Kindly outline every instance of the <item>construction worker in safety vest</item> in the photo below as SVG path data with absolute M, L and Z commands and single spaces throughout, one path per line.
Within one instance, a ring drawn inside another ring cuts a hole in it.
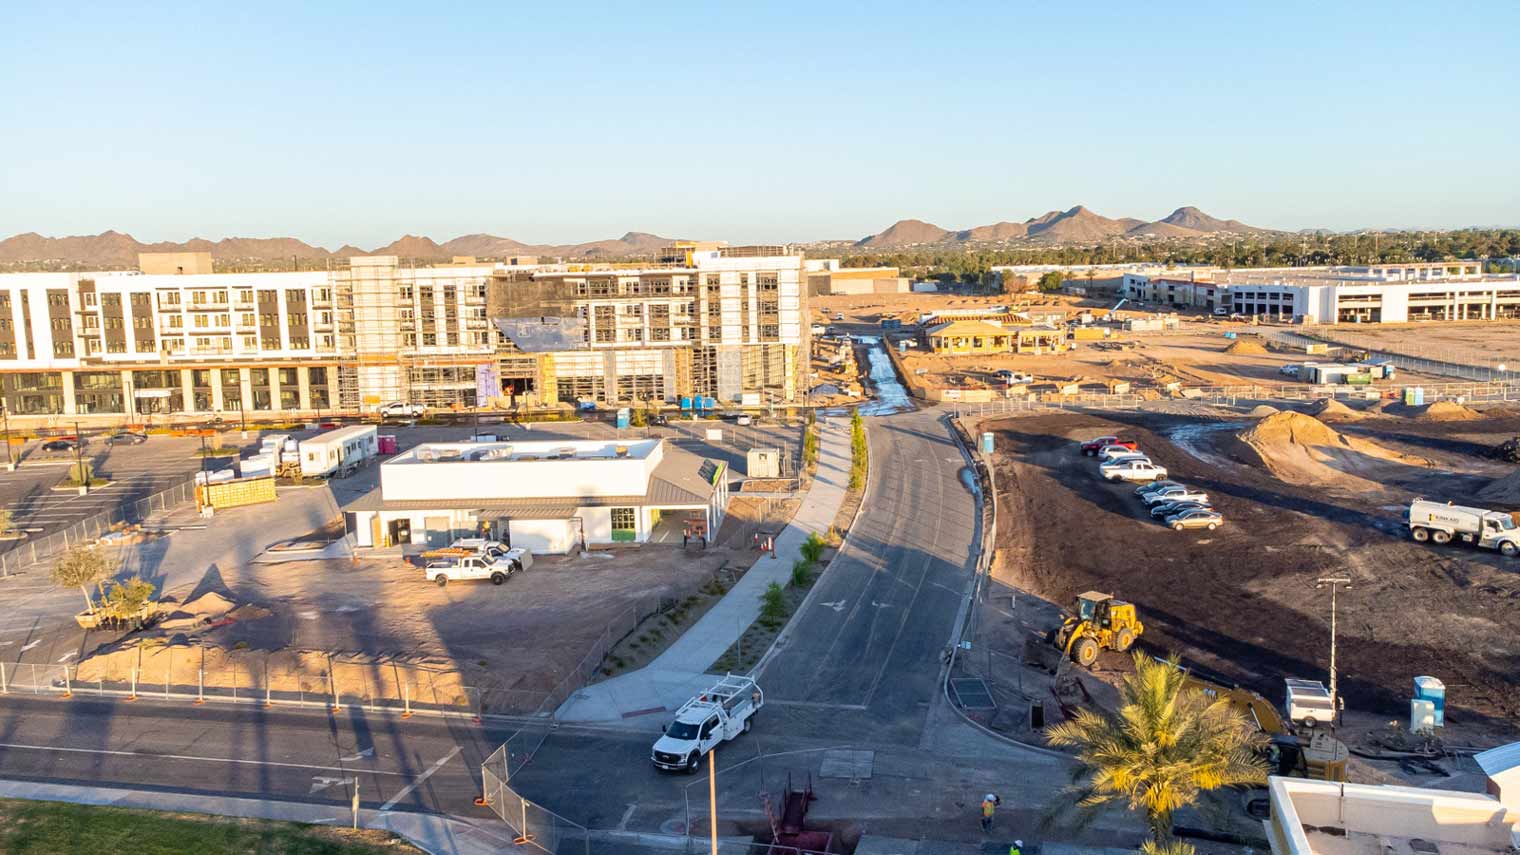
M 994 817 L 996 808 L 1000 803 L 1000 799 L 996 794 L 988 793 L 984 798 L 981 804 L 981 826 L 984 832 L 990 832 L 993 826 Z
M 1008 851 L 1008 855 L 1022 855 L 1022 850 L 1023 842 L 1020 840 L 1016 840 L 1010 847 Z

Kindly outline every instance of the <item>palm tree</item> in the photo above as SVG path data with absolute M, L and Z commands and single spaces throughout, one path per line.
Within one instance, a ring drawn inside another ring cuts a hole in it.
M 1125 677 L 1117 716 L 1083 709 L 1074 718 L 1048 729 L 1047 740 L 1053 746 L 1075 749 L 1080 763 L 1074 785 L 1069 791 L 1078 807 L 1093 808 L 1122 801 L 1130 810 L 1144 810 L 1153 843 L 1170 843 L 1173 812 L 1196 802 L 1202 792 L 1228 786 L 1264 783 L 1267 769 L 1260 750 L 1265 737 L 1224 700 L 1211 701 L 1198 690 L 1187 686 L 1176 656 L 1161 662 L 1137 652 L 1134 656 L 1135 672 Z

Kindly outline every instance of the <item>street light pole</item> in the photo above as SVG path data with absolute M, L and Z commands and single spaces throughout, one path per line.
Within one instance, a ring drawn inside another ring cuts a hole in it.
M 8 403 L 0 398 L 0 418 L 3 418 L 5 444 L 7 455 L 7 464 L 9 469 L 14 469 L 14 459 L 10 440 L 8 422 Z
M 1342 586 L 1349 590 L 1351 586 L 1351 579 L 1343 576 L 1323 577 L 1316 580 L 1316 588 L 1321 589 L 1328 586 L 1330 591 L 1331 607 L 1330 683 L 1329 689 L 1332 708 L 1332 725 L 1339 714 L 1338 678 L 1336 661 L 1337 651 L 1337 589 Z
M 84 494 L 88 495 L 89 491 L 90 474 L 85 472 L 83 465 L 82 454 L 84 439 L 79 426 L 79 424 L 76 420 L 75 427 L 76 461 L 76 473 L 79 477 L 83 486 L 83 490 Z

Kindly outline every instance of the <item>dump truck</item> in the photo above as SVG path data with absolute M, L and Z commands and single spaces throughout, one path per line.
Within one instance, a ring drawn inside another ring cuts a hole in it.
M 1413 540 L 1421 542 L 1429 541 L 1443 545 L 1458 540 L 1484 548 L 1497 550 L 1506 557 L 1520 556 L 1520 529 L 1511 513 L 1438 502 L 1417 498 L 1411 504 L 1407 514 L 1407 520 Z
M 1126 653 L 1145 629 L 1138 618 L 1133 604 L 1115 599 L 1112 595 L 1094 591 L 1080 594 L 1075 612 L 1064 616 L 1062 625 L 1051 633 L 1050 641 L 1080 666 L 1089 667 L 1096 661 L 1101 648 Z
M 651 760 L 659 769 L 693 772 L 700 766 L 701 759 L 717 745 L 750 730 L 754 715 L 763 705 L 763 694 L 753 678 L 728 674 L 713 686 L 689 700 L 676 712 L 673 722 L 663 728 L 661 737 L 652 745 Z

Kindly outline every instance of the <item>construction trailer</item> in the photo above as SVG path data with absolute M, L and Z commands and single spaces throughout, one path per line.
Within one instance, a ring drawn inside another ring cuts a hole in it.
M 300 473 L 303 477 L 330 477 L 336 474 L 353 470 L 378 455 L 377 431 L 375 425 L 355 425 L 323 433 L 299 443 Z

